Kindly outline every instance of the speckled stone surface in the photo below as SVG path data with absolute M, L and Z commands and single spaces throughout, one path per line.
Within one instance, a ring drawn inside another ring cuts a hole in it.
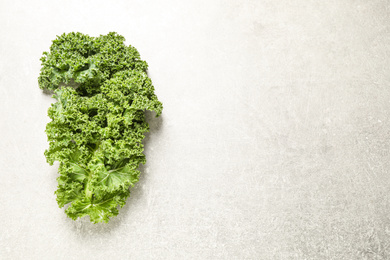
M 390 259 L 390 72 L 390 3 L 384 0 L 340 0 L 318 1 L 311 0 L 177 1 L 14 1 L 0 1 L 0 259 Z M 91 224 L 88 219 L 70 220 L 58 206 L 54 197 L 58 164 L 51 167 L 46 163 L 43 153 L 48 146 L 44 129 L 48 122 L 47 109 L 54 100 L 39 89 L 37 82 L 42 52 L 48 49 L 56 35 L 72 31 L 79 31 L 94 36 L 116 31 L 127 39 L 127 43 L 135 46 L 149 65 L 149 72 L 159 98 L 164 104 L 163 116 L 157 119 L 148 113 L 151 131 L 145 140 L 147 164 L 141 167 L 142 175 L 121 213 L 107 224 Z

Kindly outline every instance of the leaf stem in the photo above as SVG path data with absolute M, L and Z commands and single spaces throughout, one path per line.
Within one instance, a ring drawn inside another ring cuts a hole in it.
M 89 172 L 87 183 L 85 187 L 85 191 L 86 197 L 92 200 L 92 189 L 91 185 L 93 172 L 90 169 Z M 95 156 L 96 152 L 99 150 L 101 141 L 99 141 L 96 143 L 96 147 L 93 152 L 93 156 L 91 157 Z

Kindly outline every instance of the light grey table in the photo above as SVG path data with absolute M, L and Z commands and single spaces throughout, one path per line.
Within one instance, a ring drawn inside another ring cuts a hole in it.
M 0 2 L 0 259 L 385 259 L 390 257 L 389 153 L 390 139 L 390 5 L 388 1 L 341 0 L 319 1 L 290 0 L 202 1 L 29 1 L 13 0 Z M 149 73 L 164 108 L 162 117 L 157 119 L 148 114 L 151 130 L 145 141 L 148 163 L 141 167 L 142 176 L 120 214 L 108 224 L 92 225 L 87 218 L 71 221 L 56 204 L 55 195 L 58 163 L 52 167 L 46 164 L 43 152 L 48 146 L 44 129 L 48 122 L 47 109 L 54 100 L 39 89 L 37 83 L 42 52 L 47 51 L 56 35 L 73 31 L 79 31 L 94 36 L 114 31 L 126 37 L 127 43 L 135 46 L 149 65 Z

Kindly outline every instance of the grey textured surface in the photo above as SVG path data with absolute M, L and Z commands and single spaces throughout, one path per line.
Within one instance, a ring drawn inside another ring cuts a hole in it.
M 0 259 L 148 259 L 390 259 L 390 179 L 389 175 L 390 121 L 390 3 L 385 0 L 341 0 L 319 1 L 310 0 L 180 1 L 15 1 L 4 1 L 0 2 L 0 185 Z M 152 130 L 145 140 L 148 163 L 141 168 L 142 176 L 126 205 L 110 223 L 93 225 L 86 219 L 71 221 L 57 205 L 55 199 L 57 167 L 46 164 L 43 152 L 48 146 L 44 130 L 48 121 L 47 110 L 53 100 L 37 87 L 41 53 L 47 51 L 55 35 L 77 30 L 95 36 L 115 31 L 125 36 L 128 44 L 135 46 L 150 66 L 149 73 L 165 108 L 161 118 L 156 119 L 148 115 Z

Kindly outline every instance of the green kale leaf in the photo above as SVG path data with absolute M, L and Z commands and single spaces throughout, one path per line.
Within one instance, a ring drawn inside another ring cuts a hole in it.
M 139 165 L 146 163 L 142 142 L 145 133 L 149 131 L 149 126 L 145 119 L 144 110 L 155 111 L 157 117 L 161 114 L 163 107 L 154 92 L 152 81 L 147 75 L 147 63 L 141 60 L 138 52 L 133 46 L 126 46 L 124 37 L 113 32 L 97 37 L 91 37 L 85 34 L 73 32 L 59 36 L 53 41 L 49 52 L 43 52 L 41 72 L 37 81 L 41 89 L 52 91 L 57 102 L 53 103 L 47 112 L 52 121 L 47 124 L 46 131 L 50 147 L 44 152 L 50 166 L 56 161 L 60 163 L 59 167 L 58 188 L 56 192 L 58 205 L 62 207 L 69 204 L 65 212 L 72 219 L 89 216 L 92 223 L 108 222 L 110 217 L 118 215 L 118 206 L 123 207 L 130 194 L 129 188 L 139 180 Z

